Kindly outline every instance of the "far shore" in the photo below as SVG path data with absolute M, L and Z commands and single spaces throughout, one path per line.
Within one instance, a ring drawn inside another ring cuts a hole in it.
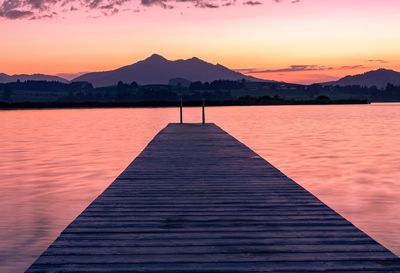
M 39 109 L 70 109 L 93 108 L 174 108 L 179 107 L 180 103 L 175 101 L 146 101 L 142 102 L 72 102 L 74 103 L 58 102 L 34 103 L 33 102 L 19 103 L 8 103 L 0 102 L 0 110 L 21 110 L 28 109 L 26 110 Z M 371 102 L 367 100 L 348 99 L 346 100 L 282 100 L 284 99 L 276 100 L 256 100 L 253 98 L 229 101 L 206 101 L 206 107 L 221 106 L 271 106 L 294 105 L 340 105 L 363 104 L 370 104 Z M 183 104 L 184 107 L 198 107 L 202 105 L 202 101 L 188 101 Z

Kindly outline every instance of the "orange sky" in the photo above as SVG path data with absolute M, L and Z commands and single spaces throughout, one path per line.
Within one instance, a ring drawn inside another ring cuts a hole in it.
M 63 11 L 57 6 L 43 6 L 39 10 L 29 5 L 29 0 L 22 1 L 28 4 L 13 8 L 19 11 L 29 12 L 29 16 L 16 19 L 5 18 L 15 15 L 0 1 L 0 33 L 2 38 L 0 44 L 0 72 L 9 74 L 22 73 L 44 73 L 48 74 L 73 73 L 113 69 L 142 59 L 153 53 L 158 53 L 169 59 L 189 58 L 195 56 L 213 63 L 219 63 L 231 68 L 262 78 L 304 83 L 330 80 L 349 74 L 354 74 L 382 67 L 400 70 L 400 0 L 302 0 L 296 3 L 291 0 L 266 0 L 258 5 L 244 5 L 242 1 L 225 7 L 226 0 L 207 2 L 219 8 L 197 7 L 189 1 L 177 4 L 174 0 L 153 0 L 155 4 L 145 5 L 148 1 L 127 1 L 114 15 L 102 15 L 104 8 L 89 8 L 79 4 L 89 0 L 71 0 L 76 11 Z M 39 18 L 53 12 L 58 12 L 51 18 Z M 109 4 L 114 0 L 102 0 Z

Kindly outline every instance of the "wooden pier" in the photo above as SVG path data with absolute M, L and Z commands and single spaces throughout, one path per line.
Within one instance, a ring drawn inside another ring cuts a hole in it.
M 298 273 L 317 272 L 369 273 L 380 272 L 400 272 L 400 259 L 342 217 L 258 155 L 214 124 L 170 124 L 157 135 L 146 148 L 109 187 L 73 221 L 26 272 L 33 273 L 74 273 L 91 272 L 214 273 L 276 272 Z

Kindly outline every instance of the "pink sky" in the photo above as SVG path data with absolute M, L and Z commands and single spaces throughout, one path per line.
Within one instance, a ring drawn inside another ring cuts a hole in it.
M 10 74 L 21 73 L 72 74 L 89 71 L 107 70 L 135 62 L 156 52 L 170 59 L 188 58 L 195 56 L 213 63 L 219 63 L 233 69 L 237 69 L 257 77 L 303 83 L 331 80 L 345 75 L 358 73 L 382 67 L 400 70 L 400 0 L 302 0 L 298 2 L 287 0 L 265 0 L 256 5 L 244 5 L 244 1 L 231 2 L 227 0 L 177 2 L 172 0 L 128 0 L 124 1 L 108 0 L 62 0 L 53 5 L 51 0 L 0 1 L 0 51 L 2 55 L 0 62 L 0 72 Z

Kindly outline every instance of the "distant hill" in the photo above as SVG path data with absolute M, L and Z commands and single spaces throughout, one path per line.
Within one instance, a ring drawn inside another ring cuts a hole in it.
M 357 85 L 369 87 L 375 86 L 379 88 L 385 88 L 388 83 L 396 85 L 400 85 L 400 72 L 392 70 L 384 69 L 380 69 L 371 71 L 361 74 L 351 76 L 347 76 L 337 81 L 324 83 L 324 85 L 338 85 L 340 86 Z
M 8 75 L 3 73 L 0 73 L 0 83 L 4 83 L 9 82 L 9 79 L 12 78 Z
M 192 82 L 196 81 L 209 82 L 216 80 L 239 80 L 244 79 L 252 81 L 264 81 L 229 69 L 219 64 L 212 64 L 195 57 L 185 60 L 178 60 L 172 61 L 154 53 L 153 55 L 142 61 L 110 71 L 86 73 L 72 80 L 75 81 L 86 81 L 91 83 L 96 87 L 115 85 L 118 81 L 122 81 L 128 83 L 135 81 L 139 84 L 143 85 L 148 84 L 168 84 L 171 79 L 181 78 Z
M 68 83 L 69 81 L 63 78 L 56 76 L 41 74 L 31 74 L 33 75 L 23 74 L 9 75 L 2 73 L 0 73 L 0 83 L 2 83 L 15 82 L 19 80 L 22 81 L 26 81 L 30 80 L 35 81 L 53 81 L 65 83 Z
M 168 85 L 172 86 L 185 87 L 186 87 L 186 88 L 190 86 L 191 83 L 192 82 L 182 78 L 174 78 L 169 80 Z

